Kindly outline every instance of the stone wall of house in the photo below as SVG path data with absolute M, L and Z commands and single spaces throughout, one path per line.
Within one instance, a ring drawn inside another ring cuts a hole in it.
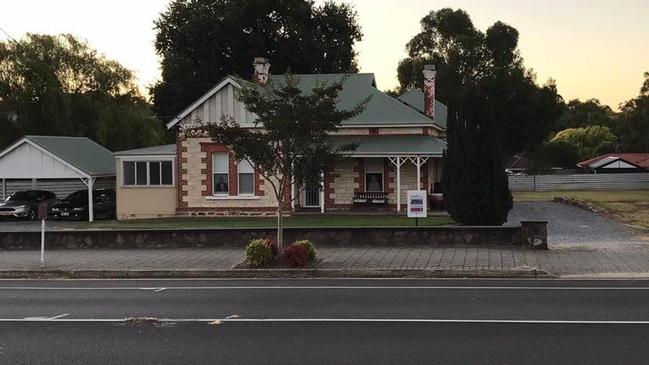
M 361 182 L 359 179 L 360 164 L 361 160 L 349 158 L 337 162 L 334 169 L 327 176 L 325 195 L 325 208 L 347 208 L 351 207 L 353 194 L 361 188 Z
M 179 158 L 179 194 L 178 215 L 228 215 L 259 214 L 263 213 L 274 214 L 277 205 L 277 201 L 270 185 L 259 175 L 255 173 L 255 195 L 246 197 L 238 196 L 236 192 L 237 178 L 233 173 L 237 168 L 233 156 L 230 156 L 230 196 L 216 197 L 212 194 L 211 175 L 211 152 L 225 152 L 226 150 L 221 151 L 209 138 L 188 138 L 180 141 Z

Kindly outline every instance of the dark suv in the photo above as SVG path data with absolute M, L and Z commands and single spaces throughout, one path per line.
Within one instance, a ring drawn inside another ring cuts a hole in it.
M 88 209 L 88 190 L 79 190 L 69 195 L 52 206 L 49 212 L 49 217 L 55 219 L 88 219 L 89 212 Z M 93 214 L 95 218 L 105 218 L 110 219 L 115 217 L 116 211 L 116 198 L 115 191 L 111 189 L 93 190 Z
M 34 190 L 26 191 L 17 192 L 7 197 L 4 201 L 0 202 L 0 218 L 27 218 L 33 220 L 37 219 L 38 215 L 38 205 L 41 203 L 47 203 L 50 207 L 56 200 L 56 195 L 53 193 L 48 191 Z

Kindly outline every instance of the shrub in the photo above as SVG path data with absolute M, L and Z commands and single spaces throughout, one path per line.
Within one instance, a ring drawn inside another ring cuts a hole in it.
M 301 245 L 305 247 L 308 253 L 308 261 L 314 261 L 316 257 L 316 250 L 315 246 L 312 241 L 308 240 L 297 240 L 299 241 L 295 241 L 292 245 Z
M 276 242 L 270 239 L 263 239 L 264 243 L 268 246 L 270 247 L 272 254 L 273 257 L 277 257 L 278 251 L 278 247 Z
M 299 245 L 293 244 L 288 246 L 283 249 L 283 258 L 286 264 L 293 267 L 301 267 L 305 266 L 308 261 L 309 253 L 307 249 L 304 245 Z
M 263 267 L 269 264 L 273 257 L 272 250 L 270 246 L 262 239 L 256 239 L 251 241 L 248 245 L 245 250 L 247 260 L 249 264 L 255 267 Z

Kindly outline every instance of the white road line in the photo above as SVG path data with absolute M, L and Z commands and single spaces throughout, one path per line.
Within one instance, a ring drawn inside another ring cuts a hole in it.
M 435 319 L 397 318 L 241 318 L 237 319 L 217 318 L 181 318 L 177 319 L 167 318 L 163 318 L 151 323 L 160 322 L 165 323 L 176 322 L 199 322 L 208 323 L 216 321 L 223 323 L 234 322 L 287 323 L 316 323 L 320 322 L 327 323 L 422 323 L 477 324 L 561 324 L 610 325 L 649 325 L 649 321 L 598 320 L 526 320 L 504 319 Z M 104 319 L 75 319 L 69 318 L 55 319 L 51 319 L 43 317 L 32 317 L 30 318 L 20 319 L 16 318 L 0 319 L 0 323 L 3 322 L 103 322 L 124 323 L 128 320 L 123 318 L 115 319 L 108 318 Z
M 604 290 L 614 290 L 618 291 L 635 290 L 649 290 L 649 286 L 643 287 L 574 287 L 554 286 L 550 287 L 536 286 L 430 286 L 182 286 L 159 288 L 161 287 L 40 287 L 27 286 L 23 287 L 0 287 L 0 291 L 3 290 L 110 290 L 148 290 L 152 291 L 173 290 L 356 290 L 360 289 L 367 290 L 532 290 L 548 291 L 557 290 L 579 290 L 584 291 L 595 290 L 599 291 Z
M 65 317 L 69 315 L 69 313 L 65 313 L 67 314 L 63 314 L 55 316 L 49 318 L 49 320 L 55 320 Z

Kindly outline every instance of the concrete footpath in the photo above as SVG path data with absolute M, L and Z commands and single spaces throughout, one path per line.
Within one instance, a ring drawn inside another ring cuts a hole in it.
M 248 272 L 232 269 L 245 258 L 242 248 L 151 249 L 145 250 L 52 250 L 46 252 L 46 266 L 41 268 L 39 260 L 39 251 L 0 251 L 0 277 L 68 276 L 73 277 L 222 277 L 233 276 L 293 276 L 410 276 L 479 277 L 649 277 L 649 242 L 636 241 L 590 245 L 554 245 L 547 251 L 510 248 L 404 247 L 323 247 L 318 249 L 319 264 L 308 270 L 267 270 Z

